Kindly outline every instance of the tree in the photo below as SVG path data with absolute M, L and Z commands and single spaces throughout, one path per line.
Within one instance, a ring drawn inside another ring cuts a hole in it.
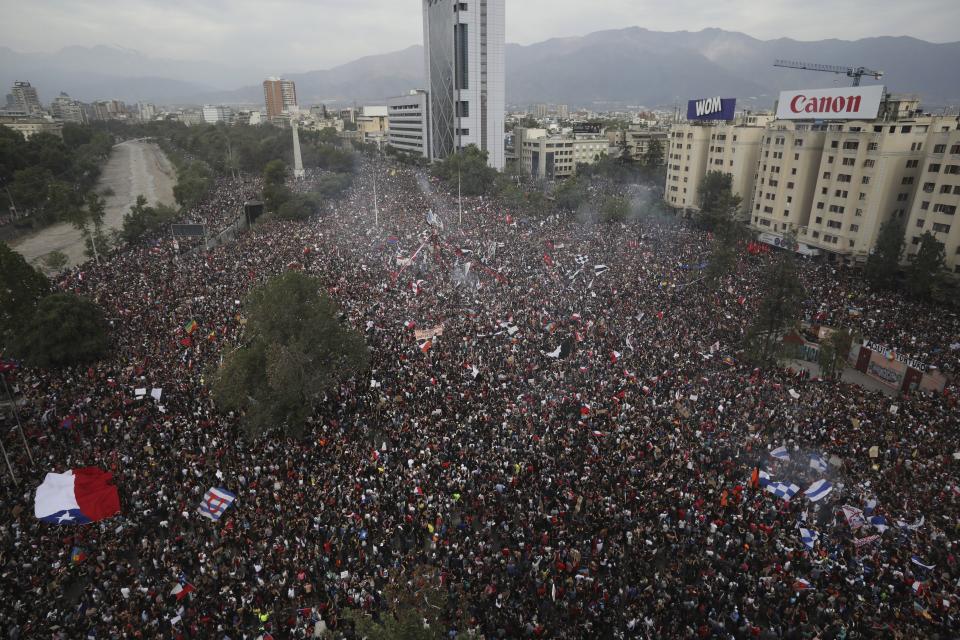
M 655 138 L 649 140 L 643 161 L 644 166 L 649 169 L 653 169 L 662 166 L 664 157 L 663 146 L 660 140 Z
M 553 194 L 555 199 L 556 205 L 559 209 L 572 212 L 578 210 L 587 198 L 587 191 L 586 186 L 583 181 L 574 176 L 563 181 L 558 185 Z
M 467 196 L 477 196 L 486 194 L 493 185 L 497 174 L 496 170 L 488 166 L 488 153 L 471 144 L 457 153 L 450 155 L 442 161 L 434 165 L 434 175 L 444 181 L 449 189 L 456 192 L 459 182 L 462 195 Z
M 44 265 L 53 273 L 58 273 L 65 267 L 69 260 L 67 256 L 62 251 L 53 251 L 44 256 L 43 261 Z
M 930 300 L 941 286 L 945 265 L 945 252 L 944 247 L 931 232 L 927 231 L 921 236 L 919 249 L 908 271 L 908 286 L 910 294 L 917 298 L 924 300 Z
M 757 308 L 754 323 L 748 333 L 747 340 L 748 353 L 759 364 L 771 364 L 778 354 L 775 346 L 779 344 L 784 330 L 796 322 L 799 316 L 803 297 L 803 288 L 797 273 L 796 260 L 792 251 L 784 250 L 776 258 L 766 274 L 764 285 L 764 294 Z
M 265 187 L 276 186 L 281 186 L 285 184 L 287 175 L 287 166 L 282 160 L 272 160 L 266 164 L 263 173 L 264 183 Z
M 201 162 L 194 161 L 183 165 L 178 171 L 178 179 L 173 191 L 177 204 L 186 209 L 190 209 L 202 202 L 214 185 L 212 173 L 208 166 Z
M 818 358 L 821 369 L 822 377 L 827 380 L 835 380 L 839 378 L 843 371 L 847 355 L 850 351 L 853 339 L 849 331 L 841 328 L 835 331 L 821 343 Z
M 279 219 L 292 220 L 306 220 L 319 211 L 320 204 L 320 200 L 318 196 L 314 194 L 294 194 L 286 201 L 275 210 L 275 217 Z
M 626 198 L 622 197 L 608 197 L 604 202 L 601 209 L 601 217 L 604 222 L 625 222 L 629 216 L 630 210 L 630 205 Z
M 732 175 L 717 171 L 708 171 L 701 184 L 698 195 L 700 210 L 699 220 L 705 228 L 715 231 L 721 226 L 736 220 L 742 201 L 739 195 L 732 193 Z
M 107 324 L 99 307 L 91 301 L 73 294 L 56 293 L 41 299 L 29 324 L 19 333 L 14 342 L 14 353 L 32 366 L 43 367 L 60 367 L 93 362 L 106 354 L 109 348 L 107 333 Z
M 0 243 L 0 350 L 11 345 L 15 337 L 26 328 L 41 298 L 50 292 L 50 284 L 46 277 L 29 264 L 20 254 L 14 251 L 6 243 Z
M 310 418 L 329 392 L 340 384 L 368 368 L 370 356 L 362 335 L 345 323 L 338 308 L 320 289 L 321 281 L 298 272 L 290 271 L 267 282 L 250 293 L 243 304 L 247 314 L 245 344 L 227 355 L 222 366 L 214 377 L 213 396 L 222 410 L 241 412 L 244 429 L 253 437 L 279 426 L 289 434 L 298 436 L 303 433 Z
M 143 195 L 139 195 L 136 202 L 124 217 L 120 236 L 122 240 L 130 244 L 141 242 L 150 234 L 161 231 L 163 227 L 176 219 L 177 211 L 171 207 L 160 203 L 155 207 L 148 206 L 147 200 Z
M 627 137 L 626 131 L 618 131 L 619 137 L 617 143 L 617 147 L 619 150 L 619 158 L 620 163 L 628 166 L 633 164 L 635 159 L 632 154 Z
M 882 289 L 890 289 L 895 287 L 897 274 L 905 246 L 905 228 L 902 222 L 894 218 L 890 218 L 881 226 L 874 251 L 868 258 L 866 265 L 865 276 L 874 287 Z

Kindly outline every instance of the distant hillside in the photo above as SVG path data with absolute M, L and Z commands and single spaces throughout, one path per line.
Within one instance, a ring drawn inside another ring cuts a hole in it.
M 851 41 L 831 40 L 804 42 L 787 39 L 762 41 L 740 33 L 711 29 L 695 32 L 659 32 L 633 27 L 593 33 L 582 37 L 553 39 L 527 46 L 507 45 L 507 101 L 519 105 L 540 102 L 566 103 L 572 106 L 646 105 L 651 107 L 682 103 L 691 98 L 718 95 L 741 98 L 741 102 L 769 108 L 780 90 L 850 84 L 845 76 L 773 68 L 773 60 L 780 58 L 841 65 L 862 65 L 887 72 L 882 81 L 891 92 L 920 94 L 927 109 L 960 105 L 960 42 L 937 44 L 906 37 L 882 37 Z M 152 59 L 137 52 L 106 47 L 73 47 L 56 54 L 22 54 L 0 47 L 0 86 L 9 86 L 14 79 L 27 79 L 39 87 L 43 101 L 49 101 L 62 89 L 83 100 L 114 97 L 131 101 L 143 99 L 161 103 L 261 103 L 263 71 L 230 69 L 208 63 Z M 401 51 L 367 57 L 326 70 L 286 75 L 296 81 L 301 103 L 378 101 L 423 86 L 423 47 L 414 46 Z

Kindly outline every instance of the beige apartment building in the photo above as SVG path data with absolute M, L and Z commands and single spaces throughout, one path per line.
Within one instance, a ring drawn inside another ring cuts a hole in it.
M 791 232 L 797 234 L 800 228 L 805 227 L 808 221 L 826 134 L 820 127 L 809 124 L 779 121 L 762 130 L 762 138 L 754 190 L 750 220 L 751 227 L 759 231 L 782 235 Z
M 911 209 L 927 148 L 927 139 L 940 118 L 924 118 L 869 122 L 858 121 L 828 125 L 809 222 L 797 239 L 853 263 L 865 263 L 875 244 L 881 226 L 892 218 L 905 221 Z
M 669 132 L 662 130 L 656 130 L 636 125 L 631 125 L 626 131 L 612 130 L 607 132 L 608 141 L 611 147 L 621 148 L 625 142 L 631 156 L 634 160 L 641 161 L 647 152 L 651 141 L 656 140 L 661 144 L 664 162 L 666 164 L 669 144 Z
M 749 208 L 753 196 L 758 164 L 766 125 L 774 118 L 770 115 L 745 114 L 732 123 L 688 123 L 672 127 L 664 150 L 668 170 L 664 198 L 667 204 L 675 208 L 699 210 L 699 187 L 707 172 L 713 170 L 731 174 L 733 181 L 733 192 L 742 198 L 744 209 Z
M 917 182 L 918 186 L 906 228 L 906 260 L 912 260 L 918 250 L 921 236 L 929 230 L 944 246 L 947 268 L 951 273 L 960 274 L 960 222 L 957 218 L 957 211 L 960 206 L 960 130 L 940 121 L 926 141 L 927 153 L 921 165 Z

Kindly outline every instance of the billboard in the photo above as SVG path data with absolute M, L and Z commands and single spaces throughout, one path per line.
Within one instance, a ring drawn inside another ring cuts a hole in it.
M 884 94 L 884 86 L 851 87 L 812 90 L 784 91 L 780 94 L 776 118 L 783 120 L 844 120 L 857 119 L 872 120 L 878 116 L 880 104 Z
M 194 237 L 201 238 L 205 237 L 206 233 L 205 225 L 199 224 L 171 224 L 171 232 L 174 237 Z
M 573 125 L 573 134 L 600 134 L 603 130 L 603 125 L 600 123 L 578 123 Z
M 724 98 L 717 97 L 688 101 L 687 120 L 733 120 L 735 115 L 736 102 L 736 98 Z

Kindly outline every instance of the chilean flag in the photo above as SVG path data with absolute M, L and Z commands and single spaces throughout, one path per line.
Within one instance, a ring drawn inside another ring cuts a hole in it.
M 64 473 L 48 473 L 43 482 L 37 489 L 35 501 L 35 516 L 40 520 L 55 524 L 87 524 L 105 519 L 120 513 L 119 497 L 117 487 L 112 484 L 112 474 L 94 467 L 69 470 Z

